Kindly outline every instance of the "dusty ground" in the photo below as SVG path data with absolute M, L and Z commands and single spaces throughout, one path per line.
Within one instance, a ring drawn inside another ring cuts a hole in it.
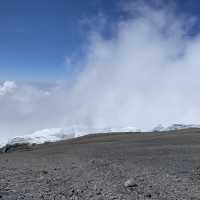
M 28 200 L 34 199 L 35 200 L 69 200 L 123 200 L 146 199 L 179 200 L 183 199 L 188 200 L 195 200 L 200 199 L 200 129 L 183 131 L 166 134 L 151 133 L 135 134 L 123 134 L 88 136 L 81 138 L 58 143 L 41 145 L 34 147 L 29 151 L 17 151 L 0 155 L 0 199 L 7 200 L 23 199 Z

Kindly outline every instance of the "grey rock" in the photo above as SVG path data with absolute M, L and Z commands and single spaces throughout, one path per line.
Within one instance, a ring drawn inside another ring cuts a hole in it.
M 138 187 L 138 183 L 137 185 L 135 181 L 133 178 L 131 178 L 127 180 L 124 184 L 125 187 Z

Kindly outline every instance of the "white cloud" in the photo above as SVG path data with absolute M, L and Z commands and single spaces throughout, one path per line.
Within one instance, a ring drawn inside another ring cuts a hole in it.
M 188 32 L 194 25 L 194 18 L 187 19 L 183 16 L 179 17 L 169 8 L 159 8 L 154 9 L 147 6 L 142 7 L 138 4 L 134 4 L 134 7 L 129 5 L 130 19 L 119 22 L 112 39 L 106 39 L 98 32 L 92 31 L 90 38 L 90 44 L 87 53 L 87 61 L 85 65 L 85 69 L 80 76 L 72 91 L 75 99 L 72 104 L 74 108 L 72 112 L 78 122 L 85 123 L 91 126 L 116 126 L 120 124 L 122 126 L 132 126 L 144 128 L 150 128 L 160 123 L 165 125 L 177 122 L 190 123 L 200 123 L 200 115 L 199 104 L 200 96 L 197 91 L 200 85 L 198 76 L 200 63 L 198 56 L 200 45 L 199 36 L 189 37 Z
M 10 81 L 5 81 L 4 83 L 0 85 L 0 96 L 3 96 L 7 94 L 12 92 L 16 87 L 16 84 L 14 82 Z

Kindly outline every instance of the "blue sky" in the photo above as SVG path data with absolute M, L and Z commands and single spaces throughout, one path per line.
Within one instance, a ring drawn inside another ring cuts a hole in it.
M 3 1 L 0 1 L 0 80 L 4 80 L 37 81 L 52 81 L 64 79 L 71 73 L 68 72 L 73 70 L 65 61 L 65 57 L 72 57 L 75 59 L 82 59 L 82 54 L 84 51 L 84 45 L 86 45 L 87 37 L 88 27 L 83 25 L 81 22 L 87 19 L 91 20 L 101 13 L 108 17 L 109 20 L 107 24 L 108 25 L 118 20 L 121 15 L 119 5 L 122 1 L 116 0 L 33 0 L 17 0 Z M 178 11 L 192 15 L 198 16 L 200 9 L 200 2 L 197 0 L 177 0 L 176 2 Z M 108 26 L 104 29 L 107 30 Z

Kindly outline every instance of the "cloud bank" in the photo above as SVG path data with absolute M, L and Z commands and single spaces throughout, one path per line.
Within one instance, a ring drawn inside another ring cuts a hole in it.
M 0 87 L 0 104 L 1 108 L 0 117 L 0 136 L 6 138 L 15 135 L 24 135 L 43 128 L 64 127 L 76 125 L 92 128 L 121 127 L 132 126 L 146 130 L 151 128 L 159 124 L 168 125 L 174 123 L 187 123 L 200 124 L 200 107 L 199 109 L 200 95 L 199 91 L 200 85 L 199 77 L 200 69 L 200 60 L 199 56 L 200 48 L 200 35 L 191 36 L 190 33 L 195 27 L 195 22 L 194 18 L 187 18 L 183 16 L 177 16 L 172 8 L 153 8 L 149 6 L 143 6 L 136 4 L 122 7 L 129 15 L 128 19 L 121 19 L 114 27 L 112 37 L 107 38 L 102 35 L 98 28 L 92 30 L 88 35 L 88 44 L 84 58 L 74 63 L 74 67 L 81 66 L 81 71 L 71 78 L 71 82 L 66 85 L 61 84 L 42 89 L 38 86 L 8 82 L 3 83 Z
M 15 89 L 16 85 L 13 81 L 6 81 L 1 85 L 0 86 L 0 96 L 3 96 L 11 92 Z

